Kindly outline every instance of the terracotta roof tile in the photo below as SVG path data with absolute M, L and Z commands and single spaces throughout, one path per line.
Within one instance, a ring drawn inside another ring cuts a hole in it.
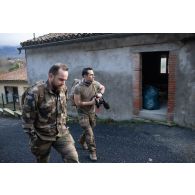
M 28 40 L 20 43 L 22 47 L 36 45 L 40 44 L 56 42 L 60 41 L 73 40 L 83 39 L 97 37 L 102 35 L 113 34 L 111 33 L 50 33 L 45 35 L 37 37 L 38 38 Z
M 21 81 L 27 81 L 27 72 L 26 67 L 25 67 L 18 69 L 14 71 L 4 73 L 0 74 L 0 80 L 2 81 L 7 80 L 18 81 L 16 80 Z

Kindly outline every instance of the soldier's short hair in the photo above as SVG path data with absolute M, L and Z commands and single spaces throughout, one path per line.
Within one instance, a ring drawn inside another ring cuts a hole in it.
M 93 68 L 89 67 L 85 68 L 82 70 L 82 76 L 87 75 L 88 75 L 88 70 L 93 70 Z
M 65 71 L 68 71 L 68 66 L 65 64 L 61 63 L 57 63 L 55 64 L 49 69 L 49 73 L 52 73 L 53 75 L 57 75 L 57 74 L 60 68 L 61 69 Z

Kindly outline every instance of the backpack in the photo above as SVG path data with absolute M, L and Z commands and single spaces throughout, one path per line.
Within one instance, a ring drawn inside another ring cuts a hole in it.
M 21 107 L 23 110 L 23 106 L 25 102 L 26 97 L 28 94 L 28 93 L 30 90 L 31 89 L 36 85 L 39 85 L 44 83 L 44 81 L 39 81 L 37 82 L 33 85 L 27 88 L 23 93 L 21 97 Z M 40 94 L 39 94 L 41 98 L 42 101 L 43 95 L 44 97 L 43 91 L 42 89 Z
M 72 83 L 71 90 L 69 95 L 69 99 L 72 106 L 76 106 L 74 99 L 74 95 L 75 89 L 76 86 L 81 83 L 81 79 L 74 79 L 74 82 Z

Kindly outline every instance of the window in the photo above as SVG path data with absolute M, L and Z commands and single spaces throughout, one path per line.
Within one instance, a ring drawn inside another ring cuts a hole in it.
M 160 73 L 162 74 L 166 74 L 167 72 L 167 57 L 163 56 L 162 58 L 161 56 L 160 69 Z

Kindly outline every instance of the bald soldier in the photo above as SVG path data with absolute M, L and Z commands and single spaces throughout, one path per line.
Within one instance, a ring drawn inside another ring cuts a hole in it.
M 65 82 L 68 78 L 68 68 L 66 64 L 58 63 L 50 68 L 48 75 L 48 79 L 46 82 L 42 81 L 37 83 L 29 89 L 23 97 L 22 104 L 22 115 L 23 127 L 26 133 L 28 133 L 30 138 L 30 145 L 32 153 L 35 155 L 37 162 L 44 163 L 49 162 L 51 147 L 55 148 L 61 155 L 63 161 L 68 163 L 79 162 L 77 152 L 74 143 L 74 141 L 66 125 L 67 111 L 67 88 Z

